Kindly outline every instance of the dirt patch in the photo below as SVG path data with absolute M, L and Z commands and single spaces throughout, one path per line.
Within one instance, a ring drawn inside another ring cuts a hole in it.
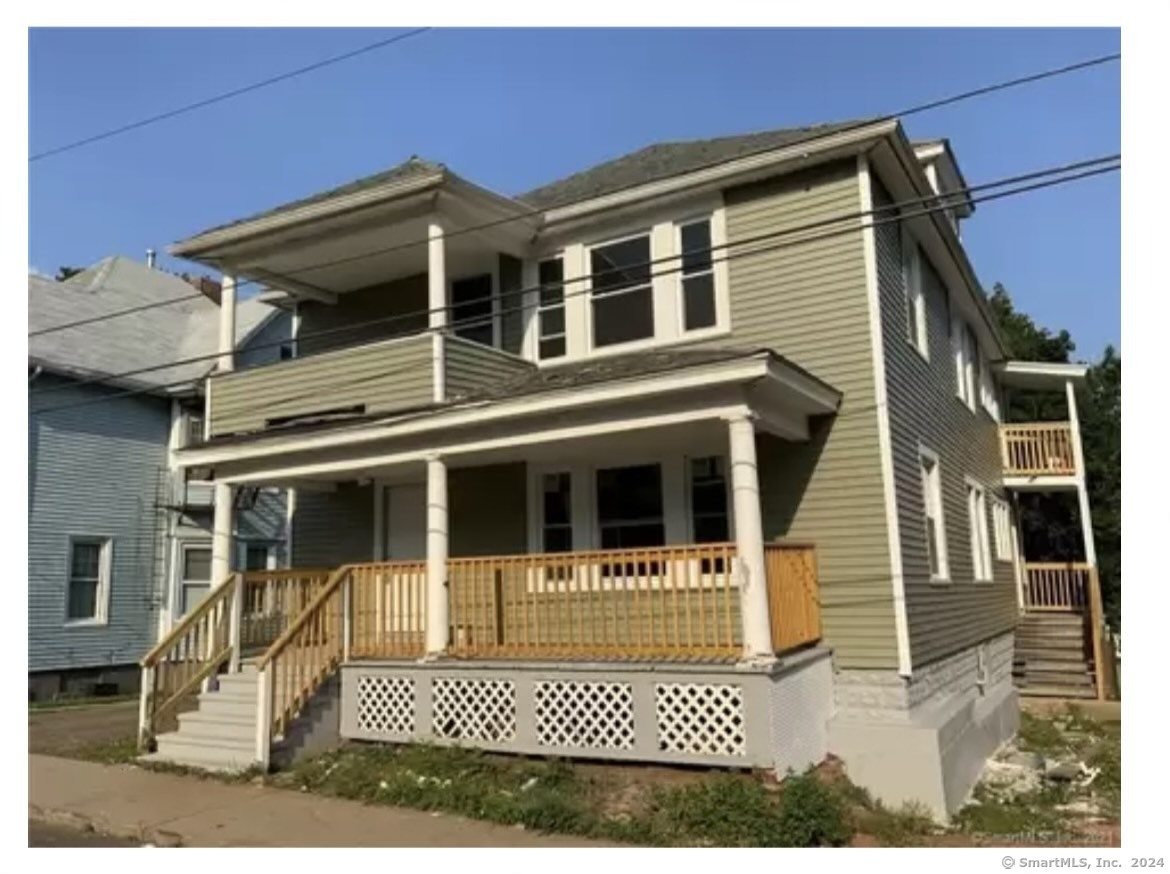
M 59 710 L 30 710 L 28 716 L 29 753 L 72 756 L 84 749 L 116 742 L 135 735 L 137 730 L 138 704 L 135 700 L 64 708 Z

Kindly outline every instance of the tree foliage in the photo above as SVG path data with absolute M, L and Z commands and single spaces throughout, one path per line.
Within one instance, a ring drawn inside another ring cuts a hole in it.
M 1090 366 L 1085 390 L 1078 396 L 1087 483 L 1104 605 L 1109 622 L 1116 629 L 1120 629 L 1120 382 L 1121 360 L 1114 347 L 1107 347 L 1100 360 Z M 1032 561 L 1083 561 L 1084 555 L 1075 496 L 1068 493 L 1037 493 L 1020 495 L 1021 519 L 1025 554 Z M 997 282 L 987 299 L 1014 359 L 1068 364 L 1076 347 L 1068 331 L 1053 332 L 1036 324 L 1029 316 L 1016 310 L 1005 287 Z M 1013 390 L 1008 396 L 1007 421 L 1062 421 L 1069 417 L 1064 392 Z

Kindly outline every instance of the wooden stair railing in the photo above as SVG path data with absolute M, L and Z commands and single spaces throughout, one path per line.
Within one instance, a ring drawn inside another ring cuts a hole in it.
M 223 665 L 239 655 L 233 645 L 233 625 L 238 628 L 239 600 L 236 596 L 241 590 L 240 574 L 234 572 L 221 584 L 215 587 L 199 605 L 176 624 L 168 634 L 139 661 L 142 671 L 139 722 L 139 745 L 143 750 L 150 745 L 164 719 L 173 716 L 180 705 L 191 696 Z

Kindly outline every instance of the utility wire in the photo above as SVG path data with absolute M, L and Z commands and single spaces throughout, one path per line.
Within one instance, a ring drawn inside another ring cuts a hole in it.
M 1003 81 L 947 97 L 915 105 L 883 116 L 856 122 L 825 132 L 817 132 L 786 144 L 785 149 L 831 135 L 839 135 L 874 124 L 905 117 L 1015 87 L 1113 62 L 1121 58 L 1118 53 L 1093 58 L 1065 66 L 1049 69 L 1015 79 Z M 328 267 L 428 244 L 429 239 L 418 239 L 372 250 L 353 256 L 349 256 L 305 266 L 285 274 L 280 278 L 290 278 Z M 444 236 L 452 238 L 543 215 L 547 210 L 534 209 L 516 215 L 450 231 Z M 167 306 L 182 299 L 175 299 L 110 313 L 83 323 L 115 318 L 156 306 Z M 271 285 L 271 280 L 244 279 L 236 283 L 236 291 L 249 285 Z M 76 322 L 39 330 L 36 334 L 43 334 L 74 327 Z M 740 156 L 744 157 L 772 150 L 776 147 L 766 147 Z
M 27 337 L 31 338 L 68 329 L 96 323 L 158 307 L 167 306 L 206 297 L 201 291 L 192 294 L 144 304 L 117 311 L 44 328 L 29 332 Z
M 713 264 L 722 261 L 729 261 L 793 246 L 806 244 L 856 231 L 861 231 L 936 213 L 954 207 L 950 199 L 932 195 L 818 222 L 805 226 L 787 229 L 708 248 L 707 252 L 731 248 L 741 248 L 763 240 L 800 233 L 830 224 L 836 224 L 867 216 L 884 215 L 877 220 L 834 230 L 792 241 L 785 241 L 765 247 L 757 247 L 711 259 Z M 1002 191 L 984 195 L 972 199 L 973 203 L 987 202 L 1055 186 L 1120 170 L 1119 164 L 1096 166 L 1077 173 L 1044 180 Z M 191 379 L 174 383 L 126 390 L 91 400 L 36 409 L 32 413 L 44 413 L 105 402 L 113 399 L 187 385 Z M 219 357 L 219 352 L 124 373 L 71 382 L 68 387 L 75 387 L 79 384 L 99 383 L 152 370 L 162 369 Z M 371 324 L 405 318 L 403 314 L 386 319 L 369 320 L 303 335 L 293 341 L 349 330 Z M 420 335 L 441 331 L 450 331 L 455 327 L 484 321 L 485 317 L 477 316 L 440 328 L 427 328 L 413 334 Z M 532 303 L 524 303 L 494 314 L 490 318 L 501 317 L 509 313 L 542 308 L 538 300 Z M 916 212 L 891 215 L 892 212 L 903 209 L 906 204 L 921 204 L 929 201 L 938 201 Z M 651 273 L 647 279 L 683 272 L 682 264 L 677 264 L 669 269 Z M 355 382 L 341 383 L 318 389 L 310 394 L 319 394 L 322 390 L 339 388 L 365 381 L 368 377 Z M 587 288 L 577 291 L 565 293 L 561 301 L 589 293 L 592 289 Z M 255 345 L 249 351 L 286 344 L 289 340 Z M 972 186 L 969 190 L 1003 187 L 1004 182 Z M 506 292 L 510 297 L 532 291 L 538 291 L 539 287 Z M 29 395 L 44 394 L 58 390 L 64 387 L 52 387 L 36 391 L 31 391 Z M 1036 178 L 1042 175 L 1051 175 L 1058 171 L 1038 172 L 1018 178 Z M 565 286 L 591 277 L 576 277 L 559 284 Z M 674 256 L 649 264 L 666 260 L 678 262 L 682 258 Z M 1099 162 L 1079 162 L 1076 166 L 1085 166 Z M 281 403 L 295 398 L 283 398 Z M 441 309 L 452 309 L 450 305 Z
M 69 151 L 171 118 L 294 78 L 353 58 L 391 45 L 422 34 L 433 28 L 422 27 L 381 40 L 342 54 L 244 86 L 131 123 L 38 153 L 29 158 L 29 163 L 54 155 Z

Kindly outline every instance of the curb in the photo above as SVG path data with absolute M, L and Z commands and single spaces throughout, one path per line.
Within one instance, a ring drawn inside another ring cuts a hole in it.
M 32 821 L 64 826 L 85 832 L 91 832 L 107 836 L 141 842 L 144 846 L 161 847 L 183 847 L 183 837 L 177 833 L 147 826 L 117 826 L 102 819 L 87 816 L 63 809 L 42 808 L 29 802 L 28 807 L 28 818 Z

